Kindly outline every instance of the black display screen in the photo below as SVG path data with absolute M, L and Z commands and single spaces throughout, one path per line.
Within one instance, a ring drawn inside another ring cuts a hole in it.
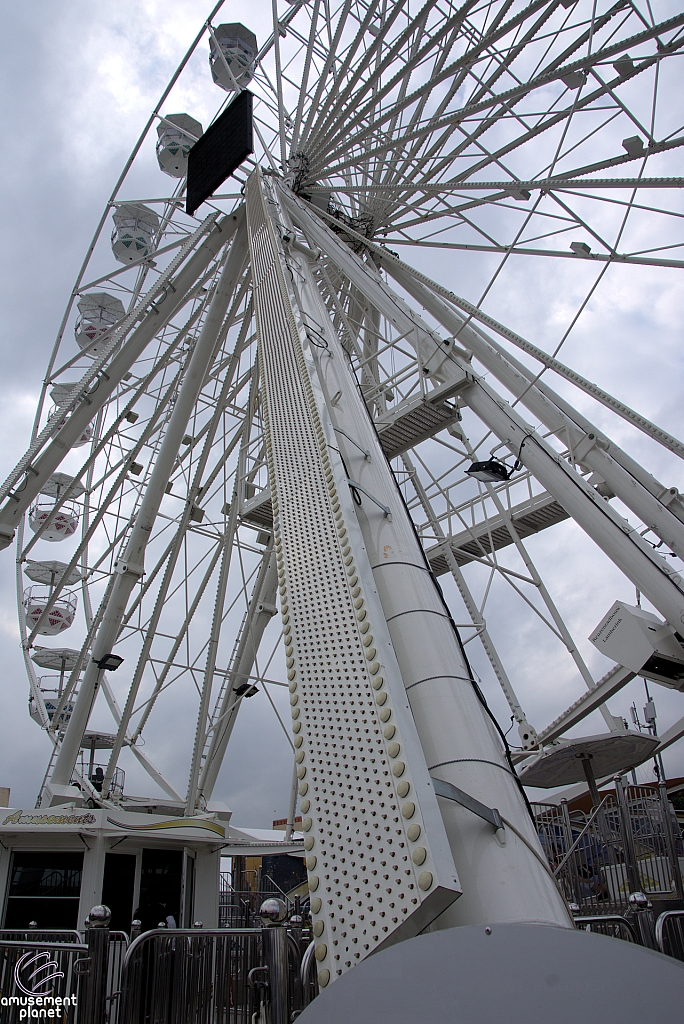
M 191 215 L 208 198 L 215 193 L 220 186 L 253 151 L 253 123 L 252 118 L 253 96 L 248 90 L 244 90 L 233 101 L 190 150 L 188 156 L 186 212 Z

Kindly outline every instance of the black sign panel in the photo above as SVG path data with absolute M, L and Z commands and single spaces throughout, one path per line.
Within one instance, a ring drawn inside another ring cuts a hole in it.
M 191 215 L 207 199 L 215 193 L 222 184 L 253 151 L 253 125 L 252 118 L 253 96 L 248 90 L 243 90 L 189 151 L 188 158 L 186 212 Z

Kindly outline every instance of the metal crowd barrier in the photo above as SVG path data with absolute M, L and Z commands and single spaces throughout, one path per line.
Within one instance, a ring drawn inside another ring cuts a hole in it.
M 267 927 L 240 929 L 157 929 L 143 933 L 129 944 L 125 933 L 108 931 L 109 912 L 103 907 L 92 908 L 85 943 L 77 933 L 69 933 L 69 942 L 54 942 L 54 933 L 42 932 L 38 941 L 0 936 L 0 1024 L 17 1024 L 27 1018 L 26 1008 L 57 1009 L 61 1024 L 253 1024 L 255 1017 L 270 1024 L 289 1024 L 317 993 L 316 979 L 310 970 L 310 957 L 303 972 L 302 959 L 307 948 L 313 949 L 310 930 L 302 926 L 301 917 L 285 923 L 286 907 L 279 901 L 270 901 L 277 904 Z
M 97 924 L 89 919 L 85 942 L 77 930 L 4 929 L 0 931 L 0 1024 L 14 1024 L 27 1019 L 26 1010 L 33 1010 L 33 1018 L 44 1009 L 58 1011 L 53 1017 L 65 1024 L 118 1024 L 122 1019 L 118 1013 L 121 977 L 128 938 L 125 932 L 111 931 L 101 922 Z
M 81 934 L 76 930 L 66 929 L 36 929 L 30 928 L 25 930 L 19 929 L 0 929 L 0 943 L 7 941 L 41 942 L 52 943 L 79 943 L 83 941 Z
M 84 959 L 88 957 L 88 947 L 80 942 L 38 942 L 9 940 L 2 937 L 0 941 L 0 1019 L 3 1024 L 16 1024 L 27 1019 L 26 1011 L 33 1006 L 60 1010 L 58 1019 L 66 1024 L 84 1024 L 85 1018 L 79 1015 L 79 1007 L 83 986 L 81 970 Z M 43 1003 L 45 995 L 51 1001 L 47 1004 Z M 40 974 L 31 977 L 37 969 Z
M 128 945 L 128 937 L 122 932 L 108 932 L 108 914 L 102 907 L 91 910 L 85 943 L 72 931 L 67 942 L 53 941 L 56 931 L 41 932 L 38 941 L 6 937 L 8 930 L 0 936 L 0 1024 L 18 1024 L 28 1018 L 27 1010 L 55 1009 L 61 1024 L 254 1024 L 255 1020 L 272 1024 L 290 1024 L 318 993 L 310 930 L 295 922 L 286 923 L 277 913 L 269 927 L 242 929 L 158 929 L 144 933 Z M 616 913 L 576 916 L 575 927 L 655 948 L 684 962 L 684 910 L 663 912 L 652 928 L 652 915 L 641 909 L 630 920 Z
M 260 962 L 258 946 L 261 938 L 261 928 L 206 930 L 191 929 L 153 930 L 141 934 L 127 949 L 122 972 L 120 1006 L 118 1020 L 127 1024 L 251 1024 L 252 1016 L 258 1009 L 255 997 L 257 990 L 251 982 L 250 973 Z
M 575 917 L 575 926 L 580 929 L 621 939 L 632 943 L 639 944 L 639 938 L 632 924 L 625 918 L 619 915 L 605 915 L 579 916 Z
M 656 921 L 655 930 L 656 943 L 661 952 L 684 962 L 684 910 L 662 912 Z
M 571 814 L 565 801 L 559 805 L 535 804 L 535 816 L 539 837 L 560 888 L 568 902 L 576 905 L 582 915 L 634 915 L 633 922 L 643 944 L 655 946 L 652 922 L 648 929 L 642 906 L 634 904 L 633 894 L 644 893 L 647 899 L 683 899 L 684 843 L 664 786 L 626 786 L 621 779 L 616 779 L 615 795 L 609 794 L 587 816 L 581 812 Z

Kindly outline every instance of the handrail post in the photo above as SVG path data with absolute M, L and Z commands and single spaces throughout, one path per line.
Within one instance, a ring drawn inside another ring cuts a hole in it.
M 684 883 L 679 865 L 670 810 L 670 803 L 667 794 L 666 782 L 661 781 L 658 788 L 661 802 L 666 845 L 676 892 L 678 899 L 684 900 Z
M 85 997 L 84 1018 L 91 1024 L 105 1024 L 105 1003 L 109 953 L 109 925 L 111 918 L 111 911 L 105 905 L 99 905 L 92 908 L 86 922 L 89 969 L 85 978 L 84 993 Z
M 658 950 L 662 953 L 684 961 L 684 910 L 662 912 L 658 917 L 655 926 L 655 939 Z M 666 950 L 666 924 L 671 921 L 680 925 L 675 933 L 669 937 Z
M 615 781 L 616 793 L 622 830 L 622 844 L 625 857 L 628 885 L 631 893 L 639 892 L 641 888 L 641 883 L 638 870 L 630 815 L 625 796 L 623 782 L 621 776 L 616 776 Z
M 566 844 L 565 859 L 567 862 L 568 856 L 573 847 L 572 824 L 570 819 L 567 799 L 563 798 L 561 801 L 561 810 L 564 829 L 566 836 Z M 582 903 L 580 887 L 576 867 L 575 858 L 573 857 L 568 866 L 571 874 L 571 882 L 575 901 L 579 907 Z M 554 873 L 559 875 L 562 864 L 558 868 Z
M 260 909 L 262 924 L 262 945 L 265 964 L 268 968 L 268 978 L 270 1013 L 270 1024 L 289 1024 L 289 1001 L 288 942 L 287 928 L 285 924 L 286 908 L 284 902 L 274 898 L 265 900 Z
M 633 912 L 634 925 L 642 945 L 655 950 L 658 948 L 656 939 L 652 905 L 644 893 L 638 891 L 630 893 L 629 900 L 630 908 Z

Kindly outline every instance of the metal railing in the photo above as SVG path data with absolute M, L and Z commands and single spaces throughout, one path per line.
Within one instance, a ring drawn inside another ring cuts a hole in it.
M 13 941 L 2 938 L 0 942 L 0 997 L 2 1001 L 0 1016 L 3 1024 L 17 1024 L 26 1018 L 26 1007 L 31 1005 L 30 1000 L 40 996 L 47 1009 L 59 1009 L 64 1024 L 86 1024 L 86 1018 L 79 1015 L 79 1004 L 82 1004 L 83 978 L 81 971 L 83 962 L 88 957 L 88 947 L 78 942 Z M 44 1003 L 46 996 L 53 1001 L 50 1005 Z
M 119 1020 L 128 1024 L 244 1024 L 251 1024 L 252 1016 L 258 1009 L 254 985 L 250 983 L 250 972 L 260 965 L 259 947 L 261 928 L 249 929 L 194 930 L 182 929 L 168 931 L 159 929 L 143 933 L 128 949 L 123 966 Z
M 230 883 L 230 874 L 222 871 L 220 881 L 219 906 L 219 928 L 249 928 L 254 921 L 258 920 L 259 908 L 265 900 L 275 895 L 284 902 L 289 916 L 298 915 L 308 907 L 308 898 L 291 898 L 267 875 L 259 876 L 259 886 L 255 889 L 234 890 Z
M 19 1011 L 26 1008 L 32 992 L 34 998 L 47 996 L 54 1001 L 45 1005 L 46 1009 L 59 1009 L 58 1019 L 74 1024 L 119 1024 L 118 1006 L 124 957 L 129 937 L 123 932 L 88 928 L 85 942 L 76 930 L 0 930 L 0 999 L 5 998 L 9 1001 L 0 1005 L 0 1021 L 4 1024 L 13 1024 L 24 1018 Z
M 316 963 L 307 959 L 307 970 L 301 970 L 306 949 L 313 949 L 311 932 L 297 913 L 287 923 L 285 902 L 272 898 L 263 905 L 268 916 L 260 919 L 260 927 L 224 929 L 157 929 L 143 933 L 129 944 L 126 933 L 108 931 L 110 913 L 106 907 L 94 907 L 88 918 L 85 943 L 77 931 L 6 931 L 0 935 L 0 1024 L 16 1024 L 25 1018 L 30 998 L 49 996 L 46 1008 L 58 1008 L 62 1024 L 253 1024 L 254 1015 L 273 1024 L 288 1024 L 317 994 L 316 980 L 309 968 Z
M 655 936 L 658 949 L 663 953 L 684 962 L 684 910 L 662 912 L 655 923 Z
M 82 936 L 77 930 L 65 929 L 46 929 L 31 928 L 27 929 L 0 929 L 0 944 L 7 941 L 57 943 L 82 943 Z
M 619 915 L 607 915 L 581 916 L 575 917 L 575 926 L 579 929 L 605 935 L 638 944 L 639 938 L 632 924 L 625 918 Z
M 302 956 L 310 941 L 309 931 L 283 925 L 264 928 L 178 929 L 173 930 L 157 929 L 144 933 L 131 943 L 124 960 L 117 1024 L 251 1024 L 255 1014 L 273 1024 L 288 1024 L 316 993 L 308 976 L 303 983 L 301 975 Z
M 567 901 L 576 904 L 582 914 L 634 915 L 645 908 L 629 900 L 632 894 L 642 892 L 649 899 L 684 899 L 682 872 L 684 865 L 684 843 L 664 786 L 626 786 L 617 778 L 615 795 L 609 794 L 587 815 L 581 812 L 570 813 L 567 803 L 534 805 L 538 834 L 560 888 Z M 639 919 L 639 927 L 646 921 Z

